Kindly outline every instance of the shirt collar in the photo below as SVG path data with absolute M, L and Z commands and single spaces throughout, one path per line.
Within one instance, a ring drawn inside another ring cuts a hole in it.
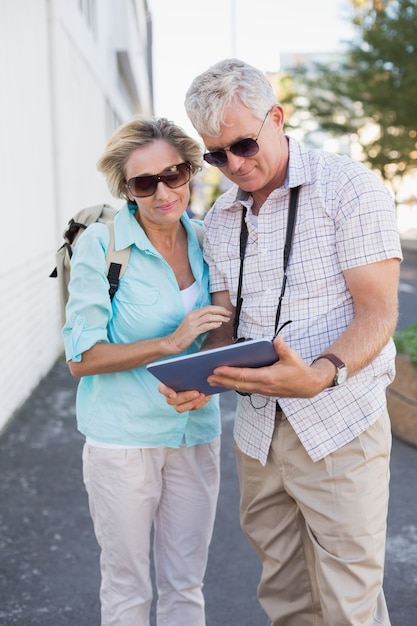
M 115 233 L 115 250 L 121 250 L 134 244 L 140 247 L 144 247 L 142 239 L 146 237 L 141 227 L 137 228 L 138 224 L 132 213 L 130 211 L 126 202 L 114 217 Z
M 287 176 L 284 185 L 278 189 L 282 191 L 289 188 L 296 187 L 311 182 L 311 172 L 310 161 L 308 157 L 308 150 L 297 141 L 291 137 L 287 137 L 289 144 L 289 164 Z M 246 203 L 251 197 L 250 192 L 247 192 L 238 187 L 235 199 L 235 203 Z
M 115 245 L 115 250 L 120 250 L 128 247 L 134 244 L 138 248 L 144 250 L 149 250 L 151 244 L 145 232 L 129 209 L 126 202 L 114 217 Z M 181 221 L 186 229 L 187 233 L 193 233 L 193 229 L 191 221 L 185 211 L 181 217 Z

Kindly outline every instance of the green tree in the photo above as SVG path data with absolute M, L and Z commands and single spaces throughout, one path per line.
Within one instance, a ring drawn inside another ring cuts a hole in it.
M 327 63 L 317 63 L 294 70 L 299 96 L 297 104 L 307 111 L 318 123 L 320 128 L 334 135 L 347 135 L 354 136 L 363 149 L 363 159 L 371 168 L 379 171 L 383 179 L 390 182 L 394 192 L 402 176 L 408 171 L 416 167 L 417 159 L 417 29 L 417 0 L 354 0 L 351 3 L 355 36 L 349 44 L 345 53 Z

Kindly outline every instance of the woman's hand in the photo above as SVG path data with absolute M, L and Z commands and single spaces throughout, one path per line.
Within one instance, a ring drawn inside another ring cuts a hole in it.
M 169 405 L 174 407 L 178 413 L 183 413 L 192 410 L 198 410 L 208 403 L 211 397 L 197 391 L 192 391 L 176 392 L 162 383 L 158 387 L 159 392 L 166 397 L 166 400 Z
M 232 312 L 222 306 L 208 305 L 202 308 L 194 310 L 188 313 L 182 322 L 178 327 L 170 336 L 166 337 L 168 343 L 173 354 L 177 354 L 182 352 L 188 348 L 199 335 L 217 329 L 224 323 L 230 322 Z

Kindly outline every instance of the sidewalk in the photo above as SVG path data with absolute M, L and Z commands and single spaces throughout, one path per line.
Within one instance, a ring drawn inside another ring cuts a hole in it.
M 99 555 L 88 510 L 87 500 L 81 478 L 81 452 L 83 441 L 75 426 L 74 400 L 77 381 L 70 376 L 66 365 L 62 359 L 53 367 L 0 438 L 0 625 L 5 626 L 99 626 Z M 260 569 L 258 561 L 239 528 L 238 516 L 239 494 L 232 443 L 232 433 L 235 398 L 232 394 L 222 394 L 222 478 L 218 510 L 205 583 L 207 626 L 267 626 L 268 622 L 256 601 L 256 590 Z M 394 439 L 391 474 L 391 498 L 389 515 L 385 590 L 393 626 L 415 626 L 417 611 L 417 500 L 416 495 L 417 449 Z
M 59 360 L 5 430 L 0 437 L 0 626 L 100 626 L 99 587 L 99 552 L 94 535 L 82 479 L 81 458 L 83 439 L 76 429 L 74 402 L 77 380 L 71 377 L 64 360 Z M 256 590 L 260 569 L 256 556 L 240 531 L 238 519 L 239 495 L 231 437 L 233 411 L 226 408 L 223 445 L 223 479 L 214 539 L 216 547 L 211 555 L 206 581 L 207 626 L 268 626 L 268 621 L 256 600 Z

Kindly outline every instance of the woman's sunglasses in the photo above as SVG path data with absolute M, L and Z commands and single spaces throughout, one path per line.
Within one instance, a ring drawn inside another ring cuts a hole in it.
M 227 148 L 220 149 L 210 152 L 205 153 L 203 156 L 204 160 L 211 165 L 219 168 L 227 165 L 227 156 L 226 152 L 228 151 L 237 156 L 246 158 L 251 157 L 258 153 L 259 147 L 257 141 L 270 111 L 269 109 L 263 121 L 260 129 L 256 138 L 246 138 L 238 141 Z
M 126 186 L 134 197 L 140 197 L 138 198 L 148 197 L 154 194 L 157 188 L 158 183 L 162 182 L 171 189 L 179 188 L 189 182 L 191 177 L 191 163 L 180 163 L 165 170 L 159 174 L 133 177 L 127 181 Z

